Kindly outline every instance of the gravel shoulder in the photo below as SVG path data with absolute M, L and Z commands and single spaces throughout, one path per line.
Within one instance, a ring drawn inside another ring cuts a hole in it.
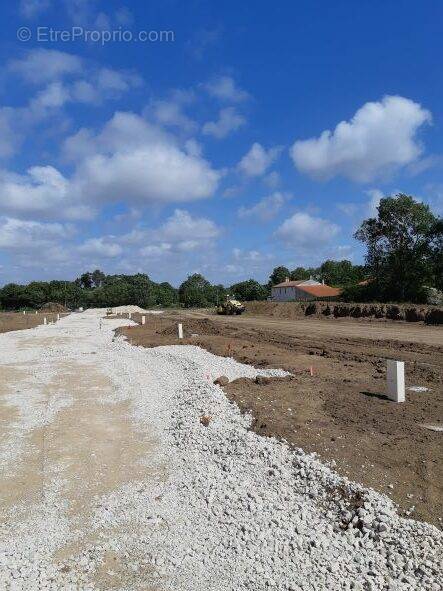
M 196 346 L 134 347 L 112 332 L 127 319 L 101 320 L 102 310 L 69 316 L 56 324 L 0 336 L 0 368 L 5 377 L 0 392 L 0 416 L 4 428 L 0 442 L 3 462 L 1 478 L 0 587 L 10 591 L 58 590 L 66 591 L 229 590 L 406 589 L 441 590 L 442 535 L 435 527 L 399 517 L 390 499 L 342 478 L 312 455 L 250 431 L 251 417 L 232 404 L 219 386 L 212 384 L 214 376 L 224 374 L 230 379 L 285 376 L 280 370 L 254 368 L 226 357 L 218 357 Z
M 147 347 L 179 343 L 177 336 L 177 322 L 182 322 L 185 338 L 182 343 L 198 345 L 219 356 L 230 357 L 240 362 L 262 368 L 281 367 L 292 374 L 291 378 L 259 384 L 247 379 L 236 380 L 224 388 L 227 395 L 242 411 L 253 415 L 252 429 L 258 434 L 286 440 L 293 446 L 317 453 L 324 461 L 335 462 L 338 473 L 388 495 L 399 505 L 402 513 L 441 526 L 443 513 L 443 441 L 441 432 L 426 429 L 423 425 L 438 425 L 443 423 L 443 347 L 396 340 L 328 336 L 331 323 L 327 320 L 317 321 L 327 328 L 321 336 L 305 332 L 290 334 L 293 321 L 286 321 L 285 330 L 239 323 L 235 320 L 210 316 L 202 317 L 201 313 L 184 311 L 184 313 L 166 314 L 159 318 L 145 317 L 146 325 L 121 330 L 132 343 Z M 407 403 L 398 405 L 386 400 L 386 360 L 393 358 L 405 361 L 407 387 L 426 387 L 426 391 L 407 391 Z M 134 314 L 134 319 L 140 323 L 141 317 Z M 427 327 L 432 331 L 441 327 Z

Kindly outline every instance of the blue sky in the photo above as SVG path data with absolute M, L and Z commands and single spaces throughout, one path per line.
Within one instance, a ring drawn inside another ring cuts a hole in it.
M 201 272 L 212 281 L 228 284 L 251 277 L 264 281 L 274 266 L 316 265 L 328 258 L 362 261 L 363 249 L 351 236 L 362 219 L 372 215 L 381 196 L 401 191 L 417 196 L 441 215 L 443 208 L 443 182 L 441 42 L 442 3 L 428 1 L 378 2 L 208 2 L 203 0 L 126 2 L 71 0 L 25 0 L 1 6 L 0 186 L 0 283 L 56 278 L 71 279 L 87 269 L 99 268 L 109 273 L 148 273 L 153 279 L 178 285 L 190 272 Z

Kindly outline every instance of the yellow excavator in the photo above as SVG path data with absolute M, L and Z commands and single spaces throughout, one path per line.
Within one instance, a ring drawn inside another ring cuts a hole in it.
M 232 298 L 228 296 L 226 301 L 217 306 L 217 314 L 222 315 L 238 315 L 242 314 L 245 310 L 245 306 L 239 301 Z

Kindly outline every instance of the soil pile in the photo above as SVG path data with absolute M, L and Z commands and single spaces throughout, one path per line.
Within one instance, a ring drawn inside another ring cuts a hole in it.
M 259 301 L 246 303 L 246 313 L 250 315 L 262 315 L 286 319 L 295 319 L 307 316 L 313 316 L 319 318 L 360 318 L 378 320 L 387 320 L 413 322 L 423 322 L 427 324 L 443 324 L 443 308 L 433 306 L 406 304 L 367 304 L 335 302 L 270 302 Z
M 69 308 L 66 307 L 59 303 L 55 302 L 48 302 L 41 306 L 40 310 L 41 312 L 60 313 L 65 313 L 70 312 Z

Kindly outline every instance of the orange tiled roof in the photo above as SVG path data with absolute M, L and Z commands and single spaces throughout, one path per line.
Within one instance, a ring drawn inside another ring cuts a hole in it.
M 341 295 L 342 290 L 337 288 L 333 288 L 327 285 L 320 284 L 322 285 L 298 285 L 297 288 L 312 295 L 316 297 L 333 297 Z

